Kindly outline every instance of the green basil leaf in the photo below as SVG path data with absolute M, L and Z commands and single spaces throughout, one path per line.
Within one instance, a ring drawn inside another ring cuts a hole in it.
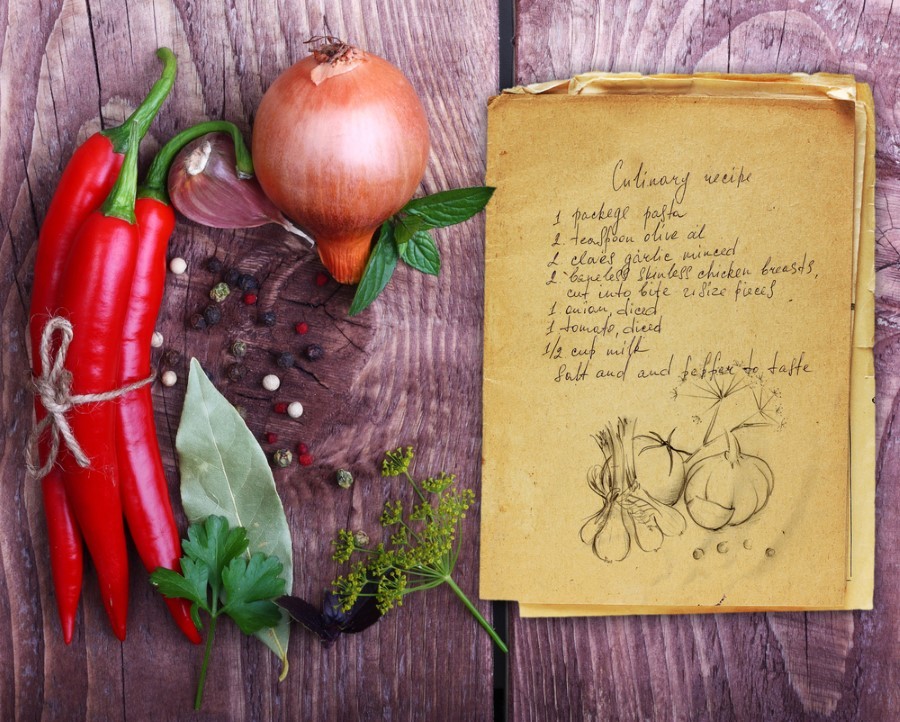
M 184 510 L 192 524 L 213 516 L 224 516 L 231 527 L 245 527 L 249 544 L 245 555 L 260 552 L 277 557 L 283 566 L 287 589 L 291 589 L 293 565 L 290 531 L 281 501 L 265 454 L 237 411 L 215 388 L 196 359 L 192 359 L 183 411 L 176 438 L 181 478 L 181 494 Z M 287 672 L 287 652 L 290 628 L 288 615 L 284 614 L 275 628 L 261 630 L 257 635 L 283 662 L 282 674 Z
M 460 223 L 470 218 L 482 210 L 486 205 L 494 192 L 494 188 L 478 186 L 445 191 L 409 201 L 401 211 L 423 219 L 429 228 L 440 228 Z
M 434 240 L 429 232 L 425 230 L 414 233 L 406 247 L 401 252 L 402 259 L 409 265 L 425 273 L 435 276 L 439 274 L 441 263 L 439 252 Z
M 371 253 L 347 315 L 353 316 L 359 313 L 369 306 L 387 285 L 396 267 L 399 257 L 393 227 L 390 221 L 386 221 L 381 227 L 379 238 Z
M 400 257 L 402 257 L 411 238 L 418 232 L 426 227 L 426 222 L 422 219 L 412 215 L 394 219 L 394 238 Z

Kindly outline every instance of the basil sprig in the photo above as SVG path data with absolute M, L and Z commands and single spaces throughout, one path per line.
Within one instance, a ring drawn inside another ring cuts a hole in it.
M 409 266 L 424 273 L 437 276 L 440 272 L 441 262 L 438 248 L 430 230 L 457 224 L 467 220 L 483 210 L 494 192 L 494 188 L 478 186 L 445 191 L 411 200 L 396 214 L 382 224 L 377 241 L 371 253 L 349 310 L 350 317 L 365 310 L 384 289 L 392 276 L 400 259 Z

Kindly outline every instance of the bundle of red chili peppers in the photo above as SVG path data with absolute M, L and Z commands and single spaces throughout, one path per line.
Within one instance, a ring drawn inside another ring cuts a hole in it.
M 65 643 L 72 641 L 83 573 L 83 541 L 91 556 L 113 631 L 119 639 L 125 639 L 129 581 L 124 519 L 146 570 L 179 569 L 180 542 L 156 435 L 151 396 L 151 339 L 163 296 L 167 246 L 176 220 L 166 192 L 166 177 L 173 158 L 186 143 L 210 131 L 225 130 L 233 135 L 241 168 L 252 173 L 252 162 L 236 127 L 228 122 L 203 123 L 177 135 L 157 155 L 142 186 L 137 188 L 137 157 L 139 144 L 175 82 L 176 60 L 171 51 L 163 47 L 157 54 L 164 63 L 163 73 L 142 103 L 122 126 L 96 133 L 77 149 L 63 172 L 40 231 L 30 311 L 30 331 L 39 463 L 29 464 L 41 481 L 56 598 Z M 186 600 L 165 600 L 178 626 L 192 642 L 201 642 Z

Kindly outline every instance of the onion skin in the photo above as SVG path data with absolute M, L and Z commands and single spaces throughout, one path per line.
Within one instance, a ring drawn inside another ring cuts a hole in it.
M 389 62 L 371 54 L 355 51 L 348 63 L 346 57 L 337 71 L 314 82 L 312 72 L 329 61 L 318 54 L 305 58 L 283 72 L 266 91 L 257 112 L 253 131 L 252 150 L 257 177 L 266 194 L 282 212 L 314 236 L 322 262 L 339 283 L 357 283 L 362 276 L 376 230 L 411 199 L 425 172 L 430 148 L 427 120 L 421 102 L 404 74 Z

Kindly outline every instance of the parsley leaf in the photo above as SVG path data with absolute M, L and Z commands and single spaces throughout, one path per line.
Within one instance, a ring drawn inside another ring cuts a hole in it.
M 284 579 L 280 576 L 284 567 L 276 558 L 257 553 L 252 556 L 249 561 L 242 557 L 234 558 L 223 571 L 222 576 L 227 602 L 221 611 L 229 615 L 238 625 L 245 634 L 253 634 L 261 629 L 274 626 L 280 621 L 281 615 L 280 609 L 272 600 L 284 595 L 285 587 Z
M 182 546 L 185 554 L 180 561 L 182 573 L 160 567 L 151 574 L 151 581 L 167 598 L 184 598 L 192 603 L 191 616 L 198 629 L 202 628 L 199 612 L 204 611 L 210 618 L 204 655 L 195 702 L 195 710 L 200 709 L 206 675 L 214 639 L 217 619 L 222 615 L 230 616 L 245 634 L 253 634 L 263 629 L 277 625 L 281 619 L 281 611 L 273 600 L 285 593 L 286 582 L 282 576 L 283 564 L 276 558 L 259 552 L 248 554 L 247 532 L 243 527 L 230 528 L 226 519 L 220 516 L 210 516 L 204 522 L 191 525 Z

